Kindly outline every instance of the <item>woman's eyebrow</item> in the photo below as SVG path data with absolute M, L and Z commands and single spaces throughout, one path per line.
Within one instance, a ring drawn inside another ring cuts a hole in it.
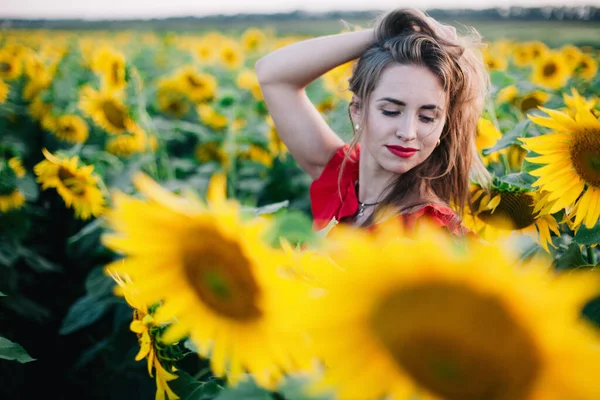
M 406 106 L 406 103 L 397 99 L 389 97 L 385 97 L 378 99 L 377 102 L 385 101 L 388 102 L 401 106 Z M 441 112 L 443 111 L 439 106 L 432 104 L 428 104 L 420 107 L 420 109 L 432 110 L 436 110 Z

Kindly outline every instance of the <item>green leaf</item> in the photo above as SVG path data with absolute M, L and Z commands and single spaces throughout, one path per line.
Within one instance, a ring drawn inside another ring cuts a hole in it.
M 4 293 L 0 291 L 0 297 L 4 297 L 7 295 L 5 294 Z
M 490 76 L 491 82 L 495 87 L 502 88 L 509 86 L 515 83 L 517 81 L 513 77 L 508 75 L 504 72 L 502 71 L 496 70 L 490 72 Z
M 600 244 L 600 223 L 598 223 L 591 229 L 584 226 L 580 227 L 575 236 L 574 239 L 577 243 L 587 245 Z
M 315 233 L 320 238 L 325 238 L 331 230 L 334 227 L 339 223 L 334 216 L 325 227 Z
M 4 337 L 0 336 L 0 359 L 13 360 L 21 363 L 25 363 L 30 362 L 35 360 L 24 350 L 22 346 L 9 340 Z
M 102 224 L 104 220 L 102 218 L 98 218 L 87 224 L 78 232 L 67 239 L 67 242 L 70 246 L 83 238 L 88 236 L 94 233 L 102 228 Z
M 115 283 L 113 279 L 105 274 L 103 266 L 99 266 L 92 269 L 86 278 L 85 285 L 88 296 L 100 298 L 108 295 L 112 295 L 112 290 L 115 285 Z
M 527 160 L 527 158 L 534 157 L 538 156 L 538 154 L 533 152 L 528 152 L 525 156 L 525 158 L 522 163 L 521 168 L 521 172 L 527 172 L 527 173 L 537 169 L 543 166 L 543 165 L 533 163 Z
M 523 137 L 527 137 L 528 130 L 531 124 L 530 120 L 527 119 L 520 122 L 512 129 L 504 134 L 493 147 L 488 148 L 482 150 L 482 154 L 486 156 L 515 144 L 517 145 L 521 145 L 521 142 L 516 139 Z
M 81 297 L 72 304 L 67 314 L 62 323 L 59 333 L 63 335 L 66 335 L 88 326 L 95 322 L 108 310 L 111 305 L 116 303 L 116 300 L 111 297 L 97 297 L 89 295 Z
M 274 400 L 274 399 L 270 392 L 257 386 L 252 380 L 246 380 L 241 382 L 235 387 L 229 387 L 218 395 L 214 400 Z
M 18 249 L 17 247 L 16 249 L 14 244 L 4 242 L 0 244 L 0 265 L 3 265 L 7 267 L 11 267 L 19 258 Z
M 18 180 L 17 185 L 19 189 L 23 194 L 25 198 L 28 202 L 34 202 L 38 200 L 39 194 L 39 187 L 37 183 L 32 176 L 28 174 L 22 178 Z
M 537 179 L 527 173 L 520 172 L 522 173 L 514 173 L 510 174 L 497 178 L 500 181 L 527 191 L 533 190 L 532 186 L 531 186 L 533 182 Z
M 20 245 L 17 250 L 19 255 L 21 256 L 26 263 L 28 265 L 33 269 L 38 272 L 63 272 L 63 267 L 48 260 L 34 251 Z
M 195 400 L 214 399 L 218 394 L 224 390 L 224 389 L 216 380 L 212 379 L 208 381 L 199 381 L 181 369 L 176 372 L 178 378 L 168 383 L 169 387 L 179 396 L 181 400 Z
M 272 214 L 285 208 L 289 206 L 289 202 L 290 201 L 286 200 L 281 202 L 269 204 L 261 207 L 255 208 L 245 209 L 242 211 L 251 213 L 255 216 L 267 214 Z
M 579 244 L 573 241 L 564 252 L 565 253 L 561 254 L 557 260 L 555 260 L 555 268 L 561 270 L 566 269 L 575 268 L 586 265 L 586 263 L 580 251 Z
M 308 378 L 303 376 L 291 376 L 286 378 L 286 379 L 283 383 L 277 390 L 286 400 L 332 400 L 335 398 L 334 393 L 325 393 L 318 395 L 309 395 L 307 392 L 307 385 L 312 381 Z
M 312 222 L 309 217 L 302 213 L 297 211 L 289 211 L 279 216 L 275 220 L 272 226 L 267 233 L 266 241 L 274 246 L 279 246 L 280 238 L 285 238 L 293 245 L 308 243 L 313 243 L 317 238 L 312 227 Z

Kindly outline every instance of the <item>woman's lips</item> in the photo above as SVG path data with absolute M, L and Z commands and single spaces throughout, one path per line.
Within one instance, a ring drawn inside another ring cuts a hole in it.
M 404 158 L 408 158 L 414 155 L 418 150 L 418 149 L 402 147 L 403 146 L 391 146 L 389 145 L 385 147 L 393 154 L 399 157 Z

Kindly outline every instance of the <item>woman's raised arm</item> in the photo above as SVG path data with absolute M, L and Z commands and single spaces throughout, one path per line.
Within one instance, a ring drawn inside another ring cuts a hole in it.
M 319 37 L 295 43 L 272 52 L 257 61 L 255 67 L 266 105 L 281 138 L 288 148 L 292 156 L 306 172 L 316 179 L 337 148 L 343 145 L 341 138 L 330 128 L 316 108 L 307 97 L 305 87 L 311 82 L 337 66 L 357 58 L 374 41 L 372 29 Z

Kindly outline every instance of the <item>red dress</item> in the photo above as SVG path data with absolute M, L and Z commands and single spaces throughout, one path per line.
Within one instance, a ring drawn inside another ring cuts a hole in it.
M 346 144 L 338 149 L 325 167 L 320 176 L 311 183 L 310 190 L 311 207 L 314 220 L 314 228 L 318 230 L 323 228 L 335 217 L 338 222 L 343 218 L 353 216 L 358 212 L 359 204 L 355 184 L 358 180 L 360 149 L 359 145 L 349 154 L 340 181 L 339 172 L 345 155 L 349 150 L 350 145 Z M 448 207 L 437 204 L 430 204 L 412 213 L 402 215 L 403 221 L 407 227 L 413 226 L 421 216 L 427 216 L 435 223 L 448 229 L 454 234 L 461 235 L 465 233 L 465 229 L 456 223 L 458 216 Z

